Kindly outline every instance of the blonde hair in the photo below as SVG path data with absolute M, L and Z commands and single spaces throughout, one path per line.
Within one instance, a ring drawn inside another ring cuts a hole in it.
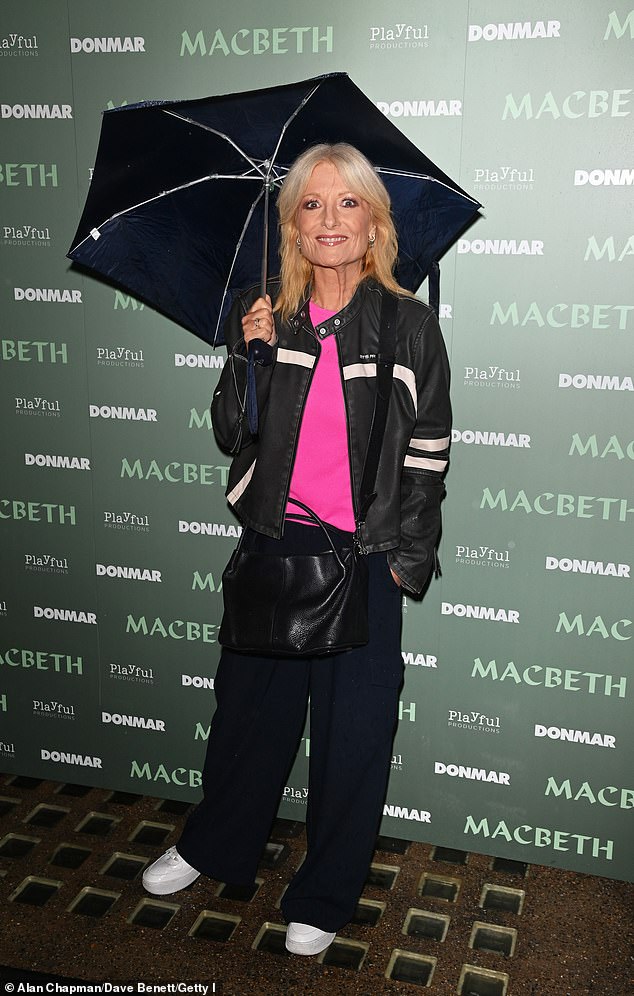
M 356 148 L 346 143 L 327 144 L 323 143 L 309 148 L 296 159 L 285 178 L 277 202 L 280 236 L 280 292 L 275 308 L 284 320 L 295 313 L 305 298 L 307 288 L 312 276 L 312 264 L 298 251 L 297 240 L 299 233 L 297 225 L 297 214 L 313 169 L 322 162 L 332 163 L 350 190 L 365 200 L 370 205 L 372 222 L 376 229 L 374 246 L 366 253 L 361 280 L 372 277 L 394 293 L 411 295 L 399 285 L 392 274 L 399 254 L 396 230 L 392 218 L 389 194 L 369 160 Z

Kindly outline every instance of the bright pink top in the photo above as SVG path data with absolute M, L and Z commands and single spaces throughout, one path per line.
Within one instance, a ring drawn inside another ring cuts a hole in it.
M 335 333 L 320 341 L 321 349 L 315 367 L 302 419 L 295 461 L 292 473 L 289 496 L 298 498 L 326 522 L 344 531 L 354 532 L 355 524 L 352 497 L 346 413 Z M 310 302 L 310 317 L 315 328 L 336 313 L 323 309 Z M 289 502 L 285 513 L 296 516 L 305 514 L 299 507 Z

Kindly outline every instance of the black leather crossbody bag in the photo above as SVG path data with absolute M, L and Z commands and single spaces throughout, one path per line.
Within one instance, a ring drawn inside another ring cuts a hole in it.
M 278 554 L 248 550 L 244 533 L 223 574 L 224 613 L 219 633 L 219 643 L 228 649 L 265 656 L 311 657 L 344 651 L 368 643 L 368 566 L 360 531 L 375 495 L 374 488 L 387 417 L 395 361 L 397 297 L 384 290 L 381 309 L 375 405 L 361 486 L 358 519 L 349 544 L 339 545 L 325 523 L 303 503 L 293 500 L 323 532 L 327 541 L 327 549 L 317 554 Z

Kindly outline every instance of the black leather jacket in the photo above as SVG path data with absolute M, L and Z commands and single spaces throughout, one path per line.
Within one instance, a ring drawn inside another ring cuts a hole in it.
M 286 503 L 303 411 L 322 337 L 336 335 L 347 416 L 353 501 L 357 515 L 360 484 L 374 405 L 376 366 L 382 286 L 372 279 L 362 280 L 347 307 L 314 330 L 306 301 L 287 323 L 275 315 L 277 336 L 272 365 L 256 367 L 260 430 L 256 441 L 249 433 L 244 407 L 246 380 L 246 351 L 240 320 L 260 293 L 255 287 L 235 300 L 224 330 L 229 355 L 212 401 L 212 423 L 219 446 L 233 456 L 226 497 L 243 523 L 264 534 L 279 538 L 283 532 Z M 376 481 L 376 496 L 360 532 L 367 552 L 388 551 L 388 561 L 409 592 L 420 593 L 432 569 L 440 528 L 440 503 L 444 495 L 443 472 L 447 463 L 451 421 L 448 363 L 442 336 L 434 312 L 420 300 L 401 296 L 398 306 L 396 361 L 387 424 Z M 275 280 L 267 288 L 274 303 L 279 286 Z

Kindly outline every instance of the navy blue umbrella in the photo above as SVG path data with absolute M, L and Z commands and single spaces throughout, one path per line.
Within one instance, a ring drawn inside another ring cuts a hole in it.
M 214 346 L 222 342 L 222 325 L 236 292 L 266 279 L 266 271 L 277 272 L 278 248 L 275 199 L 289 166 L 302 151 L 319 142 L 348 142 L 362 151 L 375 166 L 390 193 L 399 240 L 398 281 L 413 292 L 481 207 L 408 140 L 343 72 L 286 85 L 189 101 L 151 101 L 105 111 L 91 187 L 68 257 L 135 295 Z

